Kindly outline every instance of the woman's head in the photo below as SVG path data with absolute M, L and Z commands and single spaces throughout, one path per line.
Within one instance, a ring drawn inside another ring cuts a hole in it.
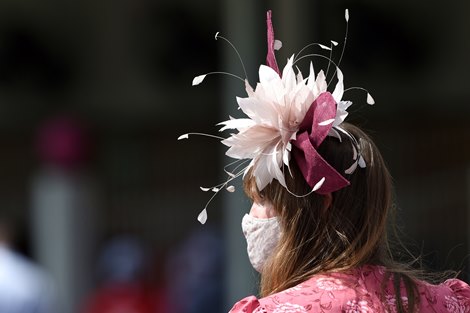
M 263 269 L 262 284 L 262 295 L 282 290 L 299 283 L 315 273 L 352 268 L 365 263 L 382 263 L 385 254 L 383 250 L 386 246 L 386 222 L 389 208 L 391 204 L 391 179 L 380 153 L 368 136 L 358 128 L 350 124 L 343 123 L 342 128 L 355 138 L 366 164 L 366 168 L 357 168 L 351 175 L 343 174 L 350 182 L 349 186 L 327 195 L 312 193 L 306 196 L 294 196 L 306 194 L 312 189 L 305 181 L 295 162 L 291 161 L 292 176 L 286 171 L 285 178 L 289 191 L 275 180 L 261 191 L 257 189 L 254 177 L 249 173 L 245 179 L 245 192 L 255 202 L 271 202 L 281 225 L 282 233 L 279 243 L 274 253 Z M 340 174 L 351 166 L 353 153 L 352 142 L 346 135 L 342 134 L 342 141 L 332 137 L 327 137 L 317 150 Z

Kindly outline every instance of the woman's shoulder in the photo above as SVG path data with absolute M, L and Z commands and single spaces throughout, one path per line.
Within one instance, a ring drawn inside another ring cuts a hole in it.
M 441 285 L 446 287 L 447 288 L 456 295 L 470 299 L 470 285 L 463 281 L 458 279 L 448 279 L 442 284 Z
M 259 300 L 254 296 L 249 296 L 241 300 L 236 303 L 235 304 L 229 312 L 230 313 L 236 313 L 240 312 L 247 313 L 255 312 L 260 306 Z
M 396 307 L 395 292 L 391 290 L 383 290 L 383 281 L 385 269 L 380 267 L 365 267 L 360 270 L 344 273 L 335 273 L 316 275 L 301 284 L 278 293 L 259 299 L 253 296 L 247 297 L 236 303 L 230 313 L 278 313 L 349 312 L 382 312 L 389 311 L 393 312 Z M 418 280 L 417 284 L 419 295 L 418 303 L 420 312 L 470 312 L 470 286 L 461 280 L 455 279 L 450 279 L 439 285 L 433 285 Z M 408 300 L 402 291 L 402 300 L 404 305 L 408 305 Z
M 438 312 L 470 312 L 470 286 L 462 280 L 456 279 L 450 279 L 438 285 L 434 285 L 422 282 L 419 288 L 420 298 L 420 305 L 423 310 L 431 307 Z

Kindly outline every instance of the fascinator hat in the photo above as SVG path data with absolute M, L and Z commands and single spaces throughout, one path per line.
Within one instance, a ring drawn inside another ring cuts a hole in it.
M 339 67 L 346 43 L 348 30 L 349 12 L 345 10 L 346 30 L 341 55 L 337 63 L 332 60 L 333 49 L 339 44 L 332 40 L 329 45 L 314 43 L 307 45 L 297 54 L 291 55 L 281 73 L 274 52 L 282 47 L 282 43 L 275 39 L 271 16 L 271 11 L 267 11 L 267 52 L 266 65 L 259 66 L 259 80 L 254 89 L 248 81 L 234 74 L 222 72 L 213 72 L 194 77 L 192 85 L 200 85 L 208 74 L 226 74 L 244 81 L 247 97 L 236 97 L 239 108 L 246 116 L 245 118 L 231 118 L 218 124 L 221 132 L 228 130 L 237 131 L 226 137 L 197 133 L 189 133 L 182 135 L 177 139 L 186 139 L 191 135 L 203 135 L 220 139 L 223 144 L 229 147 L 225 155 L 237 160 L 223 168 L 228 178 L 223 182 L 213 187 L 200 187 L 201 190 L 214 193 L 197 218 L 203 225 L 207 219 L 207 206 L 222 189 L 233 193 L 235 189 L 231 182 L 235 179 L 246 174 L 250 171 L 255 179 L 258 190 L 262 190 L 275 179 L 294 196 L 299 197 L 306 196 L 311 193 L 327 194 L 348 186 L 350 182 L 318 153 L 317 149 L 328 136 L 334 137 L 343 144 L 352 144 L 351 164 L 343 174 L 351 174 L 358 168 L 365 168 L 366 164 L 361 154 L 359 140 L 340 126 L 348 115 L 347 109 L 351 106 L 352 102 L 343 99 L 344 92 L 353 89 L 359 89 L 367 92 L 367 104 L 374 104 L 373 98 L 364 88 L 356 87 L 344 88 L 342 71 Z M 290 191 L 286 183 L 286 175 L 292 175 L 289 166 L 291 160 L 295 161 L 305 180 L 311 189 L 307 194 L 297 195 Z M 317 74 L 311 61 L 308 76 L 304 77 L 300 70 L 294 65 L 303 58 L 322 58 L 327 60 L 328 65 L 326 71 L 320 70 Z M 325 53 L 301 54 L 308 47 L 315 47 Z M 214 38 L 227 41 L 235 50 L 241 61 L 240 54 L 228 40 L 217 33 Z M 336 78 L 336 83 L 331 91 L 331 84 Z

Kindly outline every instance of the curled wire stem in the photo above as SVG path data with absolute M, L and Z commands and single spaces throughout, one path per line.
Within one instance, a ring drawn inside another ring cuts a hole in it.
M 234 45 L 226 38 L 222 36 L 220 36 L 218 32 L 217 32 L 215 36 L 215 40 L 217 40 L 219 38 L 227 42 L 233 49 L 236 53 L 239 59 L 243 69 L 245 76 L 246 79 L 248 79 L 248 78 L 244 63 L 238 51 Z

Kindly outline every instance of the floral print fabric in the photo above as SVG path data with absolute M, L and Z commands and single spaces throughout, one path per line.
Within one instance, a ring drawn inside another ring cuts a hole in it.
M 393 313 L 398 312 L 396 297 L 392 282 L 384 282 L 385 268 L 378 266 L 365 266 L 357 270 L 341 273 L 332 273 L 314 276 L 305 282 L 294 287 L 261 299 L 251 296 L 247 297 L 236 303 L 229 313 L 314 313 L 318 312 L 331 313 L 341 312 L 348 313 L 359 313 L 382 312 Z M 419 297 L 415 302 L 415 312 L 454 313 L 470 313 L 470 286 L 461 280 L 455 279 L 450 279 L 439 285 L 433 285 L 423 281 L 417 281 Z M 404 308 L 408 310 L 408 301 L 404 285 L 401 291 L 401 302 Z

